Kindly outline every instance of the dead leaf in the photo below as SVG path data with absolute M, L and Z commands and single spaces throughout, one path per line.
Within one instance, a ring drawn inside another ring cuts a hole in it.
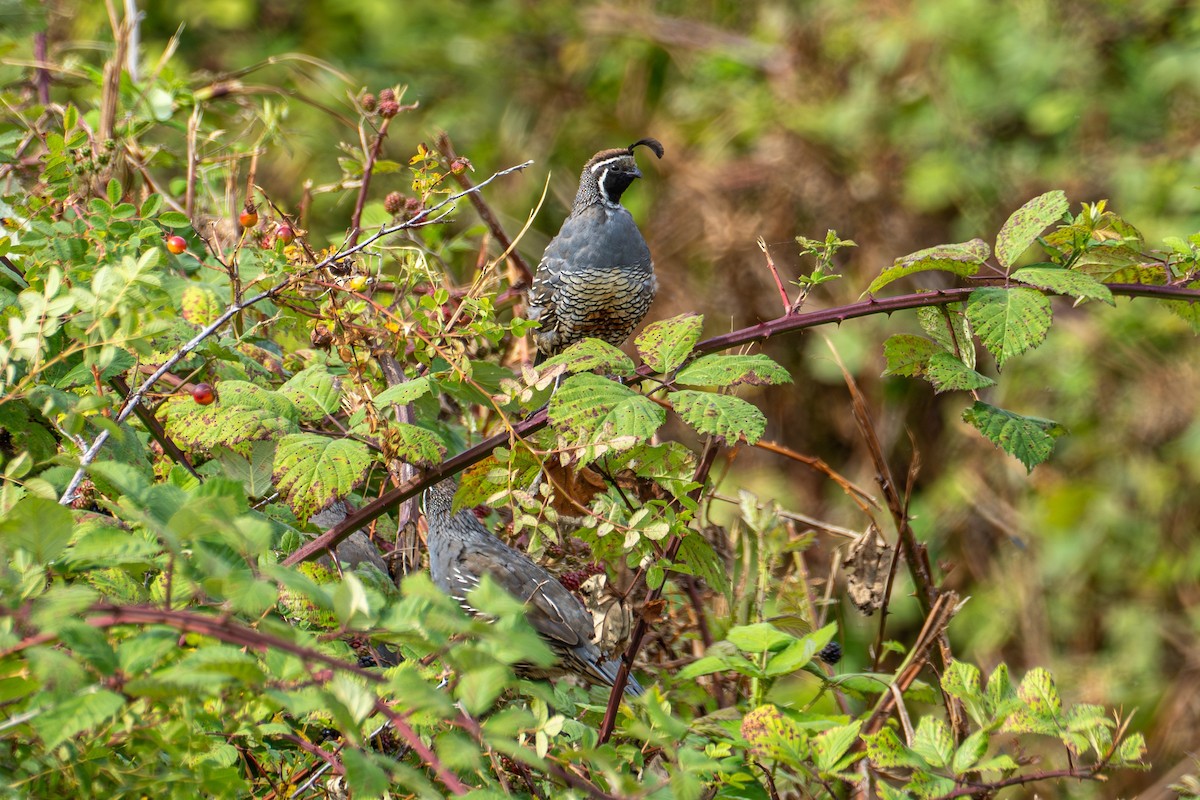
M 886 584 L 895 548 L 885 540 L 876 525 L 872 523 L 864 533 L 850 546 L 849 553 L 844 563 L 847 569 L 847 592 L 854 605 L 863 613 L 869 616 L 882 606 Z

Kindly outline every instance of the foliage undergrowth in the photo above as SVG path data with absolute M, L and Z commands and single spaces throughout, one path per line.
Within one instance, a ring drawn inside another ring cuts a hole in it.
M 92 90 L 63 101 L 10 90 L 0 140 L 0 307 L 0 550 L 0 692 L 3 771 L 15 796 L 377 796 L 729 797 L 833 796 L 958 797 L 1060 778 L 1103 779 L 1113 770 L 1145 767 L 1145 742 L 1124 714 L 1066 700 L 1045 668 L 1014 678 L 1003 663 L 984 669 L 954 658 L 952 621 L 965 600 L 941 584 L 909 522 L 909 489 L 891 473 L 875 439 L 868 402 L 847 374 L 858 425 L 876 464 L 878 497 L 822 466 L 863 513 L 846 554 L 848 595 L 863 612 L 885 615 L 902 565 L 927 623 L 913 641 L 878 640 L 861 671 L 836 670 L 837 627 L 807 581 L 805 553 L 816 535 L 775 502 L 739 491 L 739 520 L 727 530 L 710 519 L 717 454 L 762 443 L 770 420 L 753 401 L 755 388 L 793 380 L 770 357 L 738 348 L 826 323 L 914 308 L 924 334 L 897 333 L 882 344 L 889 374 L 926 379 L 934 391 L 963 393 L 962 418 L 1029 471 L 1050 458 L 1065 426 L 987 402 L 1004 369 L 1052 334 L 1054 296 L 1101 309 L 1121 295 L 1157 297 L 1197 327 L 1197 235 L 1151 247 L 1102 201 L 1072 209 L 1061 191 L 1040 195 L 1013 213 L 994 240 L 935 246 L 895 260 L 852 305 L 805 311 L 852 241 L 799 239 L 816 266 L 791 292 L 780 280 L 781 317 L 758 327 L 702 340 L 703 318 L 690 313 L 648 324 L 632 343 L 638 359 L 594 340 L 581 343 L 534 370 L 526 364 L 519 269 L 493 226 L 467 223 L 487 189 L 448 145 L 410 144 L 411 158 L 390 160 L 383 148 L 391 118 L 411 110 L 400 87 L 351 98 L 360 136 L 342 150 L 340 181 L 310 190 L 346 199 L 347 229 L 335 243 L 310 241 L 301 214 L 256 187 L 255 170 L 282 147 L 277 105 L 216 96 L 164 71 L 134 81 L 113 62 L 86 72 Z M 418 490 L 449 471 L 463 471 L 460 501 L 494 510 L 488 520 L 578 587 L 606 649 L 627 653 L 648 693 L 623 704 L 621 691 L 518 679 L 512 667 L 548 656 L 514 600 L 484 582 L 470 600 L 492 620 L 471 619 L 433 586 L 412 555 Z M 364 539 L 375 557 L 298 563 L 314 536 L 329 528 Z M 894 280 L 949 273 L 961 285 L 908 295 L 879 296 Z M 370 183 L 378 175 L 406 175 L 407 189 L 377 200 Z M 677 422 L 698 448 L 662 433 Z M 183 236 L 187 249 L 171 253 L 168 236 Z

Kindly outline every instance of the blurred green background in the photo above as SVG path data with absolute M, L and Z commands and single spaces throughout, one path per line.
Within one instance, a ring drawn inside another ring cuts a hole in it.
M 980 236 L 989 242 L 1012 209 L 1045 190 L 1063 188 L 1074 204 L 1102 199 L 1155 241 L 1200 231 L 1200 3 L 1159 0 L 1077 2 L 962 0 L 624 2 L 322 0 L 175 0 L 144 3 L 141 35 L 148 69 L 177 32 L 179 45 L 164 69 L 182 78 L 197 70 L 252 86 L 285 86 L 289 93 L 278 146 L 260 164 L 259 180 L 285 208 L 297 205 L 304 184 L 336 180 L 339 141 L 355 142 L 356 132 L 319 105 L 354 118 L 350 97 L 400 83 L 421 109 L 394 120 L 387 154 L 402 161 L 444 129 L 481 176 L 530 158 L 536 165 L 486 193 L 510 232 L 520 228 L 550 174 L 550 197 L 520 249 L 534 263 L 566 212 L 581 164 L 595 151 L 654 135 L 666 145 L 664 160 L 642 159 L 647 178 L 625 196 L 655 254 L 662 289 L 648 319 L 701 311 L 710 335 L 779 315 L 778 299 L 755 239 L 762 235 L 786 278 L 807 270 L 792 237 L 823 238 L 827 228 L 859 243 L 839 263 L 845 279 L 817 289 L 809 308 L 851 302 L 892 259 L 923 247 Z M 971 599 L 949 630 L 958 653 L 986 667 L 1005 660 L 1019 673 L 1036 664 L 1052 669 L 1068 701 L 1103 703 L 1134 714 L 1133 729 L 1146 732 L 1154 771 L 1120 775 L 1107 786 L 1039 786 L 1040 796 L 1116 797 L 1165 786 L 1172 771 L 1196 771 L 1188 755 L 1200 747 L 1200 425 L 1200 347 L 1186 324 L 1147 301 L 1120 301 L 1117 310 L 1056 304 L 1056 323 L 1042 349 L 1013 362 L 988 400 L 1021 413 L 1054 418 L 1072 432 L 1031 476 L 960 422 L 963 396 L 935 397 L 924 383 L 881 378 L 883 338 L 917 326 L 906 314 L 768 342 L 764 349 L 794 372 L 796 385 L 758 397 L 771 422 L 767 437 L 822 459 L 867 487 L 874 479 L 849 411 L 848 394 L 823 338 L 829 339 L 865 391 L 897 475 L 905 475 L 915 441 L 923 464 L 913 506 L 916 527 L 950 586 Z M 793 509 L 861 530 L 865 522 L 828 480 L 778 458 L 747 451 L 736 459 L 724 491 L 743 483 Z M 110 41 L 104 3 L 47 3 L 52 57 L 91 61 Z M 876 624 L 842 603 L 830 611 L 845 626 L 846 670 L 865 666 Z M 310 221 L 313 231 L 340 238 L 354 201 L 350 193 L 318 202 Z M 921 620 L 902 586 L 896 593 L 890 638 L 909 642 Z M 379 177 L 374 194 L 407 187 L 402 174 Z M 818 538 L 816 560 L 827 565 L 837 541 Z M 323 60 L 338 74 L 288 54 Z

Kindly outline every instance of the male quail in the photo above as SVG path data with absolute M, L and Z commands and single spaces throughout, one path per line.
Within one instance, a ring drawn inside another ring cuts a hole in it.
M 467 596 L 485 574 L 512 595 L 525 602 L 529 621 L 560 660 L 555 668 L 545 669 L 518 665 L 519 672 L 527 677 L 542 678 L 564 673 L 577 674 L 589 682 L 613 686 L 619 664 L 614 660 L 604 660 L 592 639 L 594 631 L 592 618 L 579 601 L 549 573 L 523 553 L 508 546 L 491 534 L 468 508 L 452 515 L 452 502 L 456 487 L 454 480 L 445 480 L 427 489 L 424 500 L 431 577 L 436 585 L 456 600 L 471 615 L 479 613 L 467 602 Z M 632 696 L 640 695 L 644 689 L 630 676 L 624 692 Z
M 540 327 L 533 335 L 538 354 L 535 364 L 584 338 L 594 337 L 620 347 L 645 315 L 656 293 L 657 283 L 649 250 L 630 213 L 619 203 L 621 195 L 636 178 L 642 177 L 633 154 L 636 147 L 645 145 L 661 159 L 665 151 L 659 141 L 647 137 L 627 147 L 600 151 L 584 165 L 572 210 L 554 239 L 549 243 L 536 272 L 528 298 L 528 319 L 540 321 Z

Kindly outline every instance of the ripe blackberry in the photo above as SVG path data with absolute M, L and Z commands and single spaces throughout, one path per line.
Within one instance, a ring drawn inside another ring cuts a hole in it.
M 831 665 L 835 665 L 841 660 L 843 653 L 840 643 L 833 641 L 826 645 L 816 656 L 826 663 Z

